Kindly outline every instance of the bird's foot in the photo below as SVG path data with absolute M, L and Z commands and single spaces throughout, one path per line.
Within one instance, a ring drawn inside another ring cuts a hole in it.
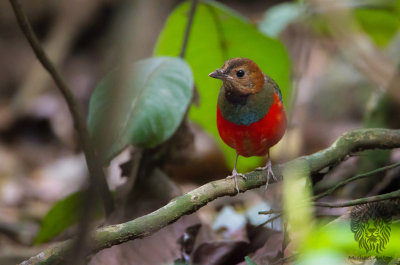
M 237 172 L 236 169 L 233 169 L 232 174 L 233 175 L 231 175 L 225 178 L 228 178 L 226 179 L 234 178 L 235 183 L 235 187 L 238 193 L 240 192 L 238 187 L 238 183 L 237 178 L 239 176 L 243 178 L 243 179 L 247 179 L 247 178 L 244 174 L 240 173 Z
M 259 171 L 261 171 L 266 170 L 267 172 L 267 180 L 266 184 L 265 189 L 267 189 L 269 182 L 270 176 L 272 176 L 272 178 L 276 181 L 277 181 L 277 177 L 276 179 L 274 172 L 272 170 L 272 165 L 270 160 L 269 159 L 265 167 L 259 167 L 254 170 Z

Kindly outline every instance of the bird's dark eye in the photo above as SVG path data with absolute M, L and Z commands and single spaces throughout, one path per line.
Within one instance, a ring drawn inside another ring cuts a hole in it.
M 239 78 L 244 76 L 245 72 L 242 70 L 240 70 L 236 72 L 237 77 L 239 77 Z

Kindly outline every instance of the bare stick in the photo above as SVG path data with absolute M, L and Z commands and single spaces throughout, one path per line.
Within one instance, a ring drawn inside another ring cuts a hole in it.
M 188 15 L 188 19 L 187 24 L 185 30 L 183 42 L 180 53 L 179 57 L 184 58 L 188 42 L 189 37 L 195 12 L 198 4 L 198 0 L 192 0 L 189 13 Z
M 282 217 L 282 214 L 278 214 L 270 218 L 266 221 L 256 227 L 261 227 L 267 224 L 276 220 L 277 219 Z
M 339 188 L 344 186 L 347 184 L 356 180 L 364 178 L 387 170 L 395 168 L 400 166 L 400 162 L 398 163 L 397 163 L 380 168 L 361 174 L 359 174 L 355 176 L 345 180 L 338 183 L 334 186 L 323 192 L 317 195 L 313 196 L 312 200 L 317 200 L 328 195 L 332 193 Z
M 321 202 L 313 203 L 314 206 L 319 207 L 338 208 L 347 207 L 374 202 L 386 200 L 395 199 L 400 198 L 400 190 L 380 195 L 373 196 L 365 198 L 362 198 L 345 202 L 339 203 L 325 203 Z
M 90 175 L 92 185 L 98 189 L 105 208 L 106 214 L 110 214 L 114 208 L 113 200 L 106 181 L 104 173 L 101 167 L 98 163 L 93 149 L 86 125 L 86 123 L 79 105 L 78 101 L 65 81 L 54 66 L 42 48 L 39 41 L 34 33 L 26 15 L 24 13 L 18 0 L 10 0 L 13 9 L 20 27 L 38 59 L 51 76 L 65 99 L 74 121 L 75 128 L 79 136 L 80 142 L 84 152 Z
M 281 214 L 282 212 L 282 210 L 269 210 L 265 211 L 259 211 L 258 214 L 262 215 L 277 214 Z

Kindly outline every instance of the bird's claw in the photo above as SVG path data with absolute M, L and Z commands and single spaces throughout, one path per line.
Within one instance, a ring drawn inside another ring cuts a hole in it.
M 225 178 L 228 178 L 226 179 L 234 178 L 235 183 L 235 187 L 238 193 L 240 192 L 239 187 L 238 189 L 238 184 L 237 177 L 239 176 L 243 178 L 243 179 L 247 179 L 247 178 L 244 174 L 240 173 L 237 172 L 235 168 L 232 172 L 232 175 L 231 175 Z
M 272 170 L 272 165 L 270 160 L 269 160 L 266 165 L 267 166 L 261 167 L 259 167 L 254 170 L 259 171 L 261 171 L 266 170 L 267 172 L 267 181 L 265 186 L 265 190 L 267 189 L 269 182 L 270 177 L 271 175 L 275 182 L 276 180 L 277 182 L 277 178 L 275 176 L 274 172 Z

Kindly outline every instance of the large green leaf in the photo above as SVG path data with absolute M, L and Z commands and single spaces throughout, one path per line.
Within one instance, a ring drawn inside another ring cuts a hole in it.
M 74 193 L 59 201 L 52 207 L 43 219 L 41 225 L 40 229 L 34 241 L 35 244 L 38 244 L 46 242 L 58 235 L 63 231 L 73 225 L 79 222 L 82 211 L 82 207 L 84 199 L 85 194 L 81 191 Z M 103 214 L 102 208 L 100 203 L 96 203 L 95 208 L 95 216 L 98 217 Z
M 129 144 L 146 148 L 155 147 L 170 137 L 180 124 L 192 97 L 193 77 L 189 66 L 183 59 L 168 57 L 159 57 L 142 60 L 134 64 L 127 72 L 122 74 L 119 70 L 109 73 L 97 86 L 90 101 L 88 125 L 90 133 L 97 145 L 101 144 L 101 152 L 105 154 L 105 159 L 108 160 L 118 153 Z M 122 85 L 117 86 L 120 76 L 125 76 L 127 81 Z
M 271 76 L 279 84 L 282 91 L 284 102 L 288 103 L 288 98 L 290 94 L 289 80 L 290 70 L 290 62 L 286 49 L 280 41 L 266 36 L 259 32 L 257 28 L 246 19 L 230 9 L 218 3 L 211 1 L 200 1 L 194 18 L 185 58 L 193 69 L 195 81 L 200 95 L 200 107 L 192 107 L 188 116 L 216 138 L 223 149 L 229 162 L 233 166 L 235 155 L 235 151 L 224 144 L 219 137 L 216 125 L 216 108 L 217 98 L 221 82 L 208 77 L 209 73 L 220 67 L 228 59 L 234 57 L 247 57 L 255 61 L 265 73 Z M 155 50 L 155 55 L 169 55 L 174 56 L 178 55 L 181 45 L 190 3 L 186 2 L 177 7 L 170 16 L 158 40 Z M 259 165 L 261 159 L 255 157 L 240 160 L 238 167 L 242 170 Z

